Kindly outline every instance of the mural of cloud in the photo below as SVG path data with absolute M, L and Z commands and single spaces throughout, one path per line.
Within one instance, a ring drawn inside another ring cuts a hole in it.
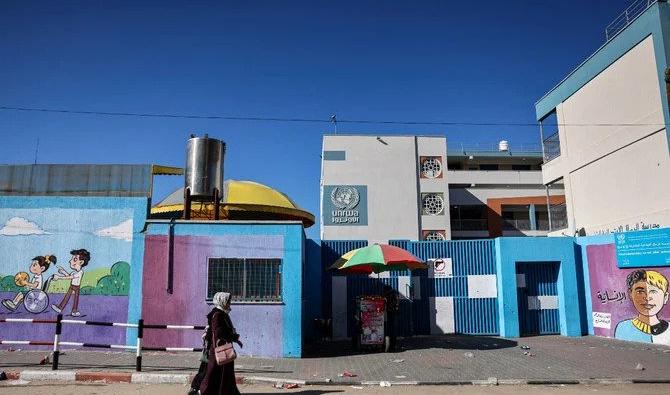
M 28 235 L 32 235 L 51 234 L 42 229 L 35 223 L 30 221 L 25 218 L 21 217 L 11 217 L 0 230 L 0 235 L 9 236 Z
M 104 237 L 108 237 L 121 240 L 128 241 L 132 241 L 133 233 L 133 219 L 129 219 L 124 221 L 117 225 L 110 227 L 101 229 L 94 232 L 97 236 Z

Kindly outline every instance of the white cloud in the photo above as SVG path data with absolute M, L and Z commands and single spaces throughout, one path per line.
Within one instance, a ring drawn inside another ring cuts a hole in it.
M 132 218 L 124 221 L 117 225 L 110 227 L 101 229 L 94 232 L 97 236 L 104 237 L 109 237 L 122 240 L 128 241 L 132 241 L 133 222 Z
M 50 234 L 42 229 L 35 223 L 30 221 L 25 218 L 21 217 L 11 217 L 0 230 L 0 235 L 8 236 L 27 235 L 31 235 Z

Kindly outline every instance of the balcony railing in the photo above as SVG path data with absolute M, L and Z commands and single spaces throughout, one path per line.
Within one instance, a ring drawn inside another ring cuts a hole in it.
M 530 219 L 503 219 L 503 230 L 531 230 L 531 223 Z
M 451 219 L 451 229 L 455 231 L 488 231 L 488 223 L 487 219 Z
M 543 143 L 544 147 L 544 162 L 546 163 L 557 157 L 561 155 L 559 133 L 557 132 L 544 139 Z
M 658 1 L 656 0 L 637 0 L 632 4 L 613 21 L 606 27 L 605 31 L 606 41 L 608 41 L 632 22 L 636 18 L 652 5 Z

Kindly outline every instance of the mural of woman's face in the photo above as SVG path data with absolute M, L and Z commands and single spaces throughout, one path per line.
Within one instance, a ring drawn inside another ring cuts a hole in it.
M 659 312 L 668 301 L 668 294 L 661 289 L 644 281 L 639 281 L 633 285 L 631 292 L 631 298 L 636 309 L 641 315 L 648 316 L 656 316 Z

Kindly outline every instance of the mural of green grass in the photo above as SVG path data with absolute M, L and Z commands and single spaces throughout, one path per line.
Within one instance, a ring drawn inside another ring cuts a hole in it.
M 113 264 L 111 268 L 102 268 L 84 272 L 81 285 L 81 294 L 116 296 L 127 296 L 128 294 L 130 275 L 130 266 L 128 262 L 123 261 L 119 261 Z M 0 291 L 5 291 L 14 292 L 25 291 L 25 288 L 16 286 L 14 282 L 14 275 L 8 275 L 4 277 L 0 276 Z M 67 280 L 50 281 L 48 293 L 65 293 L 68 289 L 71 282 Z

